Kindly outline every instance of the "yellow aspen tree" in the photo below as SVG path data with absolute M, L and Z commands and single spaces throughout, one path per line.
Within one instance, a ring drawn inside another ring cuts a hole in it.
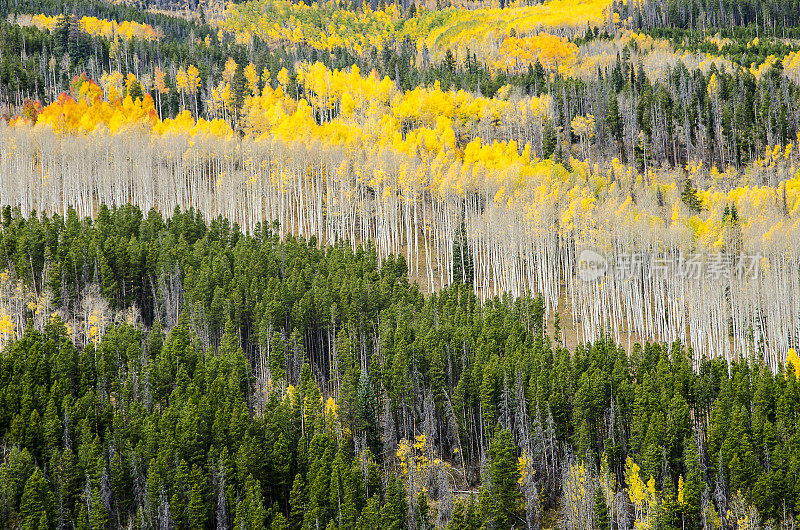
M 200 84 L 200 79 L 199 72 L 198 68 L 191 63 L 186 70 L 187 76 L 187 85 L 189 94 L 192 95 L 194 104 L 194 113 L 196 117 L 198 110 L 197 101 L 197 97 L 198 91 Z
M 162 96 L 168 94 L 170 90 L 165 81 L 166 74 L 160 67 L 156 67 L 153 80 L 153 87 L 156 92 L 156 96 L 158 100 L 158 111 L 159 117 L 163 117 L 162 106 Z
M 123 75 L 118 71 L 113 71 L 110 73 L 103 73 L 101 77 L 101 84 L 107 97 L 108 101 L 114 101 L 120 99 L 123 85 Z
M 189 89 L 189 83 L 187 73 L 182 65 L 178 70 L 176 76 L 176 86 L 181 95 L 181 106 L 183 110 L 185 107 L 185 95 Z
M 259 77 L 254 64 L 250 63 L 244 70 L 245 77 L 247 78 L 250 91 L 251 95 L 255 97 L 259 96 L 259 91 L 258 87 Z
M 230 84 L 232 81 L 236 71 L 238 65 L 234 59 L 229 57 L 226 62 L 222 75 L 226 83 Z
M 279 72 L 277 76 L 277 79 L 280 84 L 286 89 L 288 85 L 289 81 L 289 77 L 287 69 L 284 66 Z
M 594 136 L 595 120 L 593 115 L 589 114 L 585 116 L 577 116 L 572 120 L 571 125 L 572 131 L 579 137 L 583 156 L 585 160 L 588 155 L 587 149 L 589 139 Z

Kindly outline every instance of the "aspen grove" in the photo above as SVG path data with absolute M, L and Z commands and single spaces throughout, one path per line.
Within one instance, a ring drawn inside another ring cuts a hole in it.
M 20 208 L 23 216 L 35 211 L 64 212 L 72 204 L 80 216 L 95 216 L 99 204 L 120 205 L 131 203 L 165 212 L 192 207 L 209 219 L 222 216 L 240 225 L 246 233 L 277 220 L 278 233 L 314 237 L 324 244 L 373 242 L 379 259 L 404 254 L 411 275 L 429 289 L 438 289 L 458 281 L 471 284 L 482 299 L 506 292 L 516 296 L 531 292 L 543 295 L 549 315 L 560 307 L 569 314 L 582 342 L 610 332 L 616 341 L 682 341 L 701 355 L 760 356 L 775 370 L 800 336 L 800 287 L 796 272 L 799 264 L 800 177 L 792 177 L 799 157 L 791 144 L 748 167 L 744 175 L 692 168 L 685 181 L 701 206 L 691 203 L 674 172 L 643 174 L 615 159 L 608 164 L 571 158 L 566 165 L 541 157 L 544 122 L 552 111 L 549 96 L 500 99 L 444 92 L 437 87 L 401 93 L 392 82 L 351 72 L 329 71 L 319 63 L 299 70 L 308 101 L 286 96 L 282 86 L 249 97 L 241 112 L 245 137 L 238 137 L 222 119 L 196 121 L 187 114 L 162 121 L 157 118 L 152 99 L 105 103 L 97 86 L 86 80 L 77 90 L 80 103 L 56 101 L 42 111 L 35 126 L 22 119 L 1 129 L 5 147 L 0 162 L 0 202 Z M 625 277 L 611 271 L 596 281 L 584 281 L 578 271 L 581 249 L 595 249 L 612 265 L 631 257 L 641 260 Z M 659 275 L 656 269 L 692 253 L 701 255 L 697 273 Z M 779 186 L 743 184 L 758 179 L 779 180 Z M 707 181 L 707 189 L 695 190 L 693 182 Z M 464 145 L 458 138 L 471 133 L 476 137 Z

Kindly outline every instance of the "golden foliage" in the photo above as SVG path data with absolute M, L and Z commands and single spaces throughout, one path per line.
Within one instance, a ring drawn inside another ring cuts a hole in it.
M 434 60 L 441 58 L 447 49 L 452 49 L 458 58 L 464 58 L 467 47 L 481 59 L 494 61 L 499 58 L 497 47 L 513 33 L 520 37 L 535 37 L 544 28 L 551 30 L 583 31 L 588 24 L 601 23 L 608 3 L 600 0 L 553 0 L 537 5 L 502 9 L 488 8 L 465 10 L 452 8 L 430 11 L 421 6 L 414 17 L 404 18 L 393 2 L 384 9 L 373 11 L 367 6 L 360 12 L 340 9 L 333 3 L 294 3 L 287 0 L 256 0 L 239 4 L 230 4 L 218 25 L 224 31 L 234 34 L 238 43 L 248 43 L 255 35 L 272 44 L 290 47 L 300 43 L 322 50 L 329 51 L 342 46 L 360 55 L 369 45 L 382 46 L 392 42 L 402 42 L 406 37 L 416 43 L 419 50 L 426 48 Z M 416 58 L 419 64 L 423 59 L 421 55 Z
M 98 19 L 94 17 L 82 17 L 79 22 L 81 29 L 92 36 L 101 36 L 113 40 L 120 38 L 129 39 L 134 37 L 138 39 L 155 41 L 163 36 L 162 32 L 148 24 L 143 24 L 136 22 Z M 51 17 L 43 14 L 37 14 L 27 19 L 24 15 L 17 20 L 20 25 L 31 25 L 40 29 L 54 30 L 62 16 Z
M 303 97 L 296 99 L 287 96 L 288 72 L 284 69 L 276 76 L 281 84 L 275 88 L 268 84 L 258 91 L 254 65 L 243 68 L 251 86 L 238 119 L 246 137 L 254 141 L 278 141 L 340 148 L 372 161 L 388 155 L 415 162 L 394 167 L 391 175 L 378 167 L 359 174 L 358 180 L 391 195 L 403 188 L 412 193 L 428 192 L 438 197 L 462 197 L 479 190 L 485 191 L 496 206 L 519 212 L 523 219 L 534 221 L 557 215 L 559 228 L 567 234 L 592 228 L 597 218 L 608 215 L 616 224 L 649 233 L 657 226 L 682 235 L 699 248 L 718 250 L 726 244 L 729 229 L 722 221 L 723 208 L 735 204 L 740 216 L 742 233 L 763 235 L 764 244 L 779 241 L 797 226 L 783 222 L 764 227 L 758 217 L 782 204 L 790 216 L 800 209 L 800 176 L 786 181 L 781 188 L 748 186 L 731 168 L 722 173 L 699 162 L 686 165 L 691 178 L 722 183 L 699 192 L 704 209 L 699 213 L 688 211 L 674 182 L 648 178 L 654 186 L 643 194 L 663 193 L 672 217 L 655 214 L 645 203 L 635 202 L 623 191 L 625 186 L 641 185 L 642 174 L 616 160 L 607 168 L 572 159 L 570 172 L 552 160 L 540 160 L 531 155 L 531 146 L 497 139 L 508 124 L 539 124 L 550 116 L 550 97 L 521 97 L 504 87 L 494 99 L 459 91 L 445 91 L 437 84 L 403 92 L 388 78 L 380 79 L 374 71 L 364 75 L 357 67 L 336 71 L 319 64 L 297 64 L 296 88 Z M 112 71 L 101 76 L 101 87 L 86 79 L 75 81 L 72 91 L 42 110 L 37 127 L 51 127 L 59 133 L 88 134 L 102 129 L 114 135 L 133 126 L 149 129 L 151 134 L 192 136 L 200 133 L 232 139 L 230 86 L 225 80 L 210 89 L 207 110 L 221 119 L 196 119 L 187 111 L 172 119 L 159 120 L 150 95 L 135 101 L 123 95 L 134 79 Z M 792 144 L 771 147 L 761 164 L 794 165 L 797 153 Z M 584 148 L 594 131 L 594 116 L 578 116 L 569 124 Z M 175 79 L 184 95 L 198 88 L 197 68 L 180 69 Z M 153 87 L 157 95 L 167 90 L 163 71 L 155 70 Z M 20 117 L 12 122 L 20 124 L 27 120 Z
M 793 368 L 796 376 L 800 376 L 800 358 L 794 348 L 790 348 L 788 352 L 787 357 L 787 366 L 791 365 Z
M 525 38 L 509 37 L 503 40 L 496 65 L 501 68 L 516 72 L 525 72 L 529 65 L 538 61 L 547 70 L 553 72 L 557 71 L 564 75 L 572 74 L 579 50 L 576 45 L 561 37 L 542 32 L 534 36 Z

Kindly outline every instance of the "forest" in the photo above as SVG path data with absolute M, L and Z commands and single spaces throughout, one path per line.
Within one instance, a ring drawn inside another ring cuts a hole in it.
M 791 529 L 800 525 L 800 144 L 800 8 L 797 0 L 744 1 L 471 0 L 175 1 L 8 0 L 0 9 L 0 528 L 396 529 Z
M 629 352 L 606 337 L 569 349 L 549 334 L 542 297 L 495 297 L 482 303 L 468 285 L 455 285 L 427 295 L 408 279 L 404 257 L 379 262 L 374 247 L 320 246 L 314 239 L 280 238 L 271 227 L 258 227 L 249 236 L 221 217 L 207 224 L 196 211 L 176 212 L 169 218 L 133 207 L 102 208 L 95 220 L 69 214 L 26 218 L 6 207 L 2 222 L 2 291 L 17 307 L 4 310 L 0 430 L 6 448 L 0 469 L 3 518 L 9 528 L 381 528 L 412 529 L 547 528 L 555 522 L 562 528 L 788 528 L 794 523 L 800 498 L 798 420 L 800 360 L 794 352 L 775 374 L 759 359 L 696 358 L 683 344 L 636 346 Z

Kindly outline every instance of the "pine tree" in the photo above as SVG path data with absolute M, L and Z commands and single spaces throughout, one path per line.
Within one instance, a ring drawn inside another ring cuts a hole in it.
M 424 492 L 418 493 L 415 517 L 417 530 L 433 530 L 433 526 L 430 519 L 430 509 L 427 496 Z
M 481 495 L 481 509 L 483 517 L 497 529 L 509 529 L 517 525 L 518 511 L 520 506 L 521 494 L 518 488 L 519 474 L 517 464 L 516 451 L 510 431 L 504 429 L 497 432 L 489 447 L 489 483 L 488 488 L 483 488 Z
M 67 52 L 70 34 L 70 26 L 72 21 L 72 17 L 62 15 L 59 18 L 53 31 L 54 47 L 54 54 L 60 58 Z
M 106 530 L 108 523 L 108 519 L 109 515 L 99 488 L 96 487 L 91 489 L 91 501 L 90 524 L 91 530 Z
M 621 149 L 623 136 L 623 121 L 619 111 L 619 106 L 616 95 L 612 94 L 609 98 L 606 122 L 610 135 L 612 141 Z
M 283 380 L 286 375 L 286 345 L 281 332 L 275 331 L 272 335 L 270 342 L 269 366 L 272 377 L 275 381 Z
M 272 486 L 277 495 L 279 501 L 283 504 L 288 501 L 288 485 L 291 479 L 290 473 L 292 460 L 290 449 L 283 432 L 280 432 L 272 447 L 270 458 L 271 467 L 274 473 Z
M 693 435 L 688 435 L 684 444 L 683 462 L 686 469 L 686 475 L 683 490 L 679 487 L 678 496 L 678 501 L 682 514 L 683 526 L 688 529 L 702 528 L 700 508 L 701 506 L 703 493 L 706 488 L 706 484 L 702 481 L 702 473 L 700 459 Z
M 288 530 L 289 526 L 288 527 L 288 522 L 285 516 L 281 512 L 277 512 L 274 516 L 271 522 L 270 530 Z
M 191 485 L 189 475 L 189 468 L 185 461 L 181 460 L 174 474 L 173 490 L 173 494 L 170 501 L 171 517 L 177 526 L 182 527 L 188 526 L 187 513 L 188 498 L 191 494 Z
M 372 453 L 378 455 L 382 453 L 382 443 L 379 435 L 376 414 L 377 404 L 373 388 L 367 371 L 363 370 L 360 375 L 356 403 L 356 419 L 358 429 L 365 433 L 367 444 Z
M 602 487 L 598 486 L 596 489 L 594 504 L 594 528 L 597 530 L 610 530 L 610 525 L 609 510 Z
M 244 103 L 245 98 L 248 94 L 248 82 L 244 72 L 244 66 L 241 62 L 237 67 L 231 82 L 231 89 L 233 97 L 233 104 L 236 116 L 238 117 Z
M 696 190 L 693 185 L 691 179 L 685 178 L 681 196 L 682 201 L 694 212 L 700 212 L 702 208 L 702 203 Z
M 189 481 L 190 485 L 190 491 L 189 502 L 186 510 L 188 523 L 191 528 L 204 528 L 209 518 L 209 507 L 207 491 L 206 480 L 202 470 L 196 463 L 192 468 Z
M 460 499 L 455 502 L 452 513 L 451 518 L 446 527 L 446 530 L 466 530 L 466 507 L 463 501 Z
M 62 439 L 62 425 L 57 413 L 57 410 L 54 399 L 49 399 L 44 418 L 45 455 L 49 458 L 60 450 L 60 446 Z
M 28 479 L 25 486 L 21 501 L 19 516 L 22 528 L 36 530 L 50 528 L 53 524 L 53 500 L 51 492 L 40 469 L 37 467 Z
M 289 517 L 289 526 L 290 530 L 300 530 L 307 509 L 308 501 L 308 496 L 305 482 L 301 474 L 298 473 L 295 477 L 292 487 L 289 499 L 290 516 Z
M 254 479 L 252 474 L 249 474 L 245 482 L 244 489 L 244 497 L 237 507 L 234 528 L 245 528 L 249 530 L 262 530 L 266 528 L 265 525 L 266 512 L 264 508 L 260 483 Z M 276 523 L 275 518 L 273 518 L 272 526 L 274 527 Z M 285 518 L 283 518 L 285 528 Z
M 140 100 L 144 97 L 143 89 L 141 83 L 135 78 L 130 84 L 127 94 L 133 101 Z
M 381 513 L 380 502 L 378 495 L 374 495 L 367 501 L 366 505 L 359 516 L 356 526 L 356 530 L 374 530 L 381 527 Z
M 407 520 L 408 507 L 405 495 L 405 491 L 399 478 L 394 476 L 389 479 L 384 505 L 381 510 L 381 523 L 380 528 L 388 530 L 404 530 L 408 527 Z

